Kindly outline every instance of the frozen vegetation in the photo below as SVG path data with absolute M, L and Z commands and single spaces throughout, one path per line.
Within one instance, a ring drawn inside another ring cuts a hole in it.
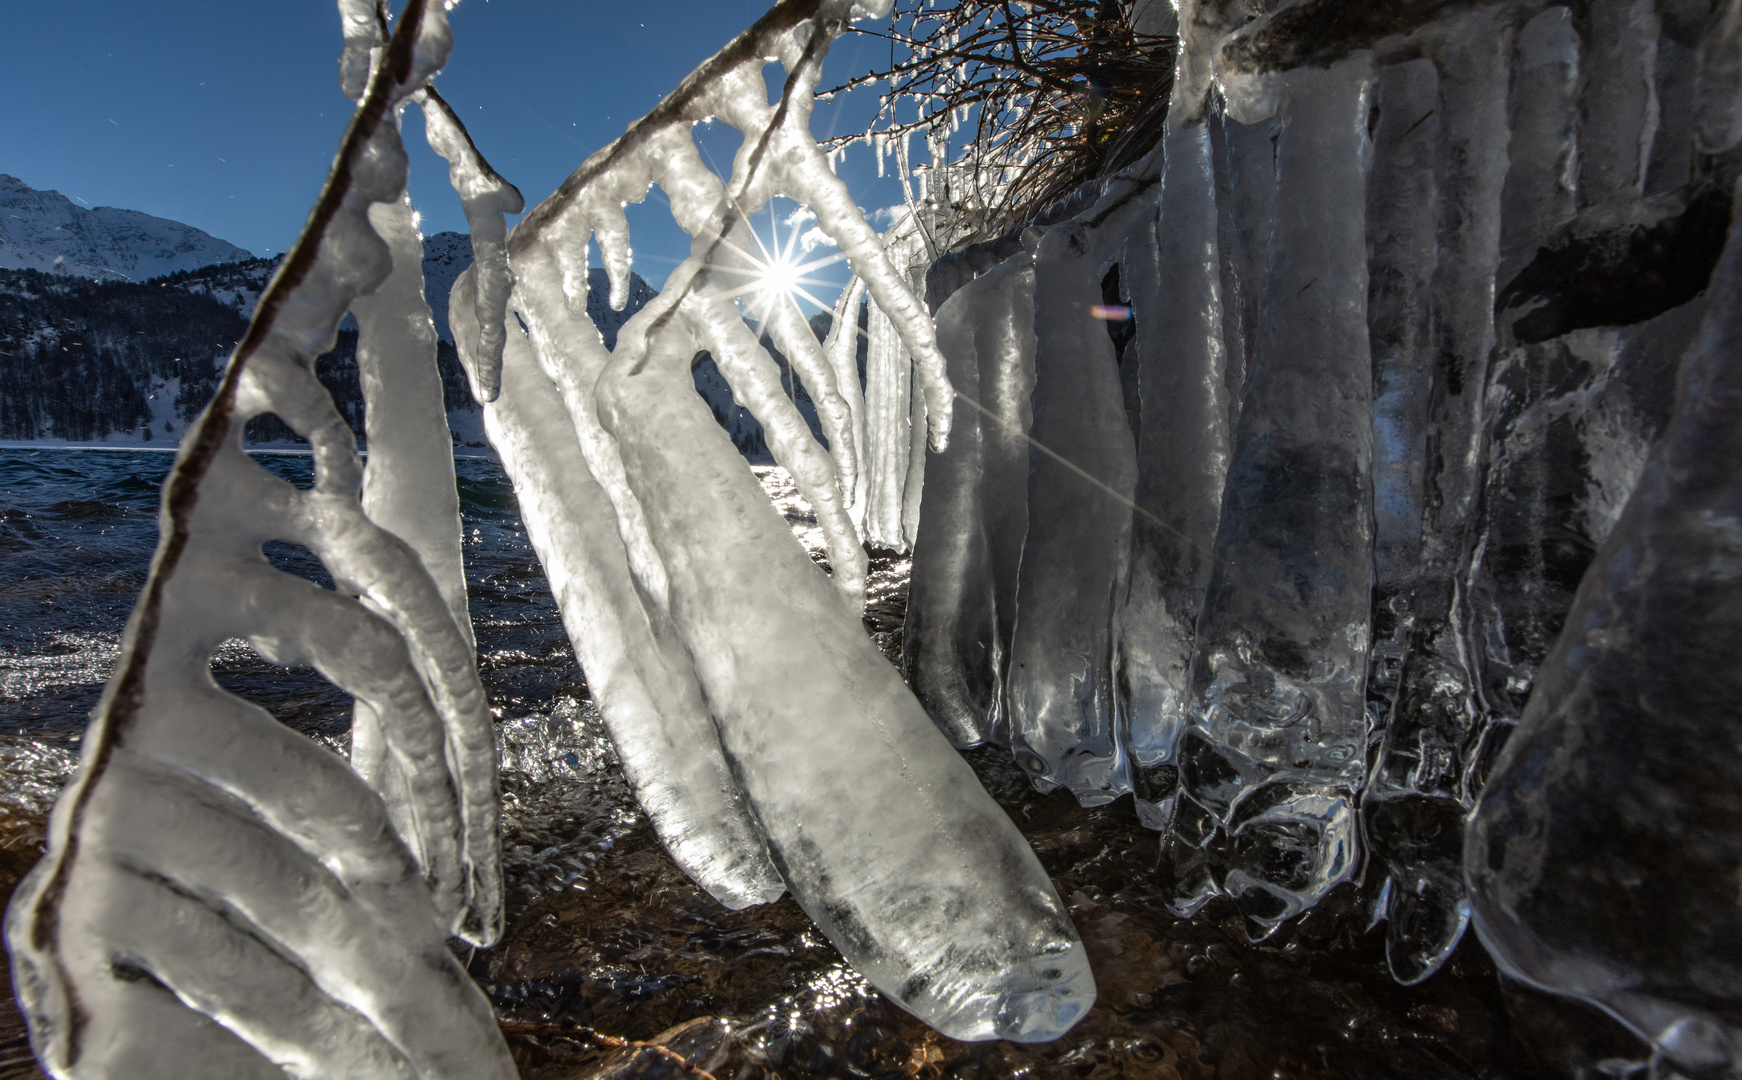
M 1151 5 L 1143 25 L 1174 47 L 1174 82 L 1153 146 L 1002 236 L 932 258 L 955 173 L 934 167 L 927 204 L 878 237 L 808 130 L 829 43 L 878 2 L 790 0 L 775 7 L 533 208 L 495 172 L 431 85 L 450 44 L 442 6 L 412 0 L 394 27 L 366 0 L 344 0 L 343 88 L 361 102 L 306 234 L 278 269 L 165 485 L 162 543 L 41 863 L 9 909 L 6 931 L 39 1056 L 62 1076 L 508 1076 L 513 1068 L 484 1000 L 446 950 L 448 935 L 488 945 L 501 926 L 495 747 L 473 660 L 432 306 L 444 317 L 630 788 L 677 866 L 728 908 L 792 896 L 847 962 L 890 999 L 952 1039 L 1051 1041 L 1082 1019 L 1096 998 L 1084 944 L 1036 856 L 952 747 L 1004 747 L 1033 784 L 1099 807 L 1128 795 L 1161 847 L 1158 887 L 1180 917 L 1220 904 L 1255 940 L 1362 883 L 1399 983 L 1429 979 L 1471 926 L 1509 977 L 1598 1007 L 1652 1046 L 1654 1076 L 1742 1074 L 1735 651 L 1741 640 L 1742 239 L 1729 227 L 1742 138 L 1742 2 L 1358 6 L 1345 0 Z M 209 681 L 212 650 L 237 635 L 274 662 L 306 661 L 357 699 L 349 768 Z M 749 217 L 778 194 L 807 205 L 855 274 L 824 329 L 776 297 L 753 332 L 736 301 L 764 286 Z M 416 102 L 465 206 L 476 258 L 439 298 L 405 194 L 398 111 Z M 659 186 L 693 247 L 657 296 L 636 289 L 625 208 Z M 807 555 L 744 461 L 745 439 L 698 389 L 719 384 L 814 511 L 824 551 Z M 864 632 L 867 549 L 915 556 L 900 671 Z M 268 413 L 310 442 L 317 481 L 306 491 L 270 477 L 241 453 L 243 424 Z M 311 370 L 350 313 L 371 457 L 363 470 L 349 424 Z M 262 561 L 267 539 L 294 540 L 324 561 L 337 592 L 298 583 Z M 744 133 L 729 176 L 704 166 L 689 127 L 713 117 Z M 785 81 L 772 102 L 761 72 L 773 56 Z

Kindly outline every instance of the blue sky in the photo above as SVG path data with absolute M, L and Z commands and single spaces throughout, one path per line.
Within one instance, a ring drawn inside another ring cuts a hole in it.
M 292 242 L 321 184 L 351 109 L 338 87 L 339 21 L 332 0 L 90 0 L 75 4 L 0 0 L 0 169 L 39 189 L 55 189 L 87 206 L 119 206 L 185 222 L 259 254 L 277 254 Z M 438 85 L 497 169 L 535 203 L 766 8 L 759 0 L 464 0 L 450 13 L 456 48 Z M 407 110 L 406 135 L 412 158 L 411 192 L 429 233 L 466 229 L 457 199 L 447 186 L 445 165 L 424 146 L 417 110 Z M 655 195 L 629 210 L 638 271 L 657 287 L 689 246 Z M 888 206 L 902 198 L 893 180 L 878 180 L 869 148 L 855 147 L 840 169 L 864 207 Z M 876 104 L 863 92 L 819 108 L 812 126 L 818 135 L 863 129 Z M 887 43 L 849 36 L 832 50 L 826 77 L 831 83 L 889 56 Z M 729 129 L 703 139 L 716 160 L 727 167 L 738 138 Z

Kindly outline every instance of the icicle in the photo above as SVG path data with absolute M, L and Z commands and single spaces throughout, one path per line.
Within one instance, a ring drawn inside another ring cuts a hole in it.
M 1495 346 L 1494 309 L 1504 179 L 1507 168 L 1507 99 L 1513 34 L 1509 20 L 1489 11 L 1449 20 L 1440 30 L 1438 116 L 1442 142 L 1437 173 L 1440 245 L 1432 286 L 1432 346 L 1436 372 L 1428 417 L 1428 461 L 1417 573 L 1412 583 L 1411 646 L 1379 757 L 1382 774 L 1398 784 L 1376 783 L 1367 797 L 1367 836 L 1391 873 L 1387 950 L 1392 973 L 1404 984 L 1419 982 L 1437 969 L 1462 935 L 1468 916 L 1455 850 L 1434 838 L 1453 833 L 1466 810 L 1465 753 L 1481 734 L 1459 590 L 1477 514 L 1489 358 Z
M 615 528 L 613 505 L 594 479 L 561 394 L 539 367 L 528 340 L 516 329 L 508 334 L 503 373 L 504 394 L 483 410 L 487 433 L 513 483 L 528 536 L 549 579 L 571 641 L 633 790 L 667 850 L 685 873 L 727 906 L 735 909 L 776 899 L 783 890 L 736 782 L 731 777 L 688 658 L 658 609 L 644 608 Z M 455 339 L 462 356 L 474 352 L 479 331 L 466 295 L 475 285 L 469 269 L 454 284 Z
M 1124 591 L 1136 459 L 1112 342 L 1093 310 L 1102 300 L 1091 229 L 1073 222 L 1048 231 L 1035 254 L 1036 338 L 1033 439 L 1028 489 L 1029 527 L 1021 562 L 1008 691 L 1011 745 L 1017 760 L 1038 783 L 1069 787 L 1086 806 L 1109 802 L 1127 782 L 1115 739 L 1111 676 L 1112 599 Z
M 342 92 L 351 101 L 360 101 L 367 90 L 375 62 L 388 39 L 387 10 L 382 0 L 338 0 L 345 47 L 341 56 L 339 79 Z
M 1142 512 L 1134 517 L 1129 587 L 1122 598 L 1116 659 L 1121 731 L 1140 818 L 1151 828 L 1166 828 L 1178 786 L 1177 744 L 1190 715 L 1189 675 L 1197 618 L 1208 579 L 1229 449 L 1226 361 L 1218 210 L 1205 105 L 1208 92 L 1208 43 L 1216 40 L 1219 27 L 1201 25 L 1196 7 L 1183 8 L 1184 24 L 1198 33 L 1182 47 L 1176 83 L 1180 88 L 1167 119 L 1158 219 L 1139 224 L 1126 250 L 1125 275 L 1136 321 L 1135 351 L 1141 404 L 1136 497 Z
M 1093 982 L 1055 894 L 1017 834 L 944 745 L 837 590 L 852 577 L 851 550 L 829 542 L 838 582 L 832 586 L 797 545 L 692 387 L 689 363 L 704 345 L 761 416 L 766 430 L 830 531 L 842 506 L 831 463 L 798 422 L 788 428 L 777 371 L 727 299 L 743 283 L 732 250 L 750 251 L 745 217 L 780 190 L 812 207 L 915 359 L 926 394 L 935 446 L 946 446 L 952 396 L 929 319 L 807 133 L 809 103 L 826 35 L 780 43 L 792 74 L 778 112 L 763 104 L 759 57 L 777 42 L 747 37 L 707 64 L 616 144 L 591 160 L 518 227 L 510 245 L 523 290 L 534 274 L 520 263 L 570 225 L 569 208 L 645 169 L 671 196 L 674 216 L 695 234 L 691 257 L 668 278 L 665 291 L 624 326 L 608 368 L 596 382 L 599 418 L 620 452 L 625 474 L 670 581 L 669 611 L 776 862 L 799 901 L 854 964 L 882 989 L 951 1036 L 1050 1039 L 1083 1015 Z M 710 113 L 746 131 L 727 199 L 700 206 L 691 197 L 708 186 L 691 154 L 654 152 L 659 132 Z M 765 32 L 787 34 L 777 19 Z
M 1727 1005 L 1742 977 L 1736 945 L 1742 938 L 1735 869 L 1742 860 L 1742 821 L 1735 796 L 1742 774 L 1734 733 L 1739 670 L 1728 658 L 1742 641 L 1738 521 L 1742 516 L 1738 402 L 1742 400 L 1742 226 L 1732 227 L 1698 345 L 1683 362 L 1675 412 L 1619 522 L 1580 586 L 1572 609 L 1470 822 L 1464 869 L 1470 882 L 1477 933 L 1504 972 L 1529 984 L 1596 1005 L 1654 1045 L 1654 1067 L 1667 1075 L 1733 1075 L 1742 1056 L 1742 1036 Z
M 478 152 L 466 130 L 432 85 L 417 97 L 424 109 L 426 132 L 431 148 L 449 162 L 451 183 L 460 196 L 470 230 L 474 262 L 480 269 L 477 293 L 477 316 L 483 329 L 480 350 L 469 373 L 478 402 L 488 402 L 496 396 L 507 301 L 514 282 L 507 263 L 505 215 L 521 213 L 525 202 L 517 189 L 498 176 Z
M 760 422 L 774 458 L 791 473 L 800 492 L 810 502 L 827 539 L 835 587 L 854 611 L 862 609 L 867 560 L 837 483 L 835 463 L 813 437 L 799 410 L 782 388 L 779 370 L 732 304 L 719 300 L 721 290 L 704 285 L 683 308 L 684 316 L 733 389 L 734 395 Z
M 901 528 L 903 548 L 911 552 L 915 542 L 919 525 L 927 455 L 926 440 L 918 435 L 926 427 L 926 404 L 924 396 L 917 386 L 910 386 L 910 424 L 909 455 L 903 485 L 901 512 Z
M 1237 123 L 1225 110 L 1218 110 L 1211 132 L 1212 147 L 1216 152 L 1217 192 L 1219 220 L 1218 238 L 1222 253 L 1225 364 L 1224 383 L 1229 411 L 1228 430 L 1233 431 L 1244 399 L 1246 382 L 1257 346 L 1265 272 L 1269 259 L 1275 188 L 1275 152 L 1276 124 L 1269 119 L 1248 125 Z
M 909 423 L 909 360 L 906 347 L 882 309 L 871 301 L 867 324 L 868 348 L 866 369 L 867 463 L 867 503 L 864 516 L 866 541 L 874 547 L 898 553 L 907 550 L 901 522 L 904 488 L 908 470 L 910 428 Z
M 1368 709 L 1383 727 L 1391 714 L 1412 637 L 1412 584 L 1420 566 L 1429 398 L 1432 386 L 1431 286 L 1438 256 L 1438 189 L 1436 178 L 1441 121 L 1437 72 L 1430 60 L 1419 59 L 1381 69 L 1376 80 L 1374 158 L 1367 193 L 1370 279 L 1367 314 L 1373 362 L 1374 639 L 1367 686 Z M 1390 775 L 1383 760 L 1368 792 L 1409 789 L 1408 778 Z
M 1659 121 L 1659 104 L 1656 91 L 1657 57 L 1661 29 L 1656 0 L 1595 0 L 1589 10 L 1590 37 L 1579 111 L 1579 194 L 1583 206 L 1597 206 L 1638 197 L 1644 190 L 1646 171 Z
M 1508 146 L 1509 165 L 1502 196 L 1501 268 L 1496 280 L 1509 282 L 1553 235 L 1574 219 L 1577 209 L 1577 96 L 1579 80 L 1579 41 L 1569 9 L 1554 6 L 1532 18 L 1519 33 L 1512 99 L 1512 136 Z
M 1723 0 L 1716 9 L 1698 49 L 1696 82 L 1695 121 L 1698 149 L 1707 154 L 1725 153 L 1742 141 L 1742 0 Z
M 1194 908 L 1214 889 L 1231 895 L 1261 934 L 1316 901 L 1357 866 L 1353 798 L 1361 783 L 1368 729 L 1362 699 L 1369 631 L 1371 380 L 1365 312 L 1367 284 L 1363 198 L 1366 166 L 1367 72 L 1364 60 L 1354 60 L 1323 70 L 1302 69 L 1283 75 L 1289 106 L 1278 144 L 1273 250 L 1264 296 L 1264 322 L 1224 493 L 1211 582 L 1200 622 L 1192 688 L 1202 699 L 1201 720 L 1182 751 L 1182 790 L 1196 806 L 1185 827 L 1201 835 L 1205 816 L 1240 842 L 1224 844 L 1225 868 L 1208 879 L 1181 879 L 1173 897 L 1177 910 Z
M 612 367 L 600 381 L 601 418 L 622 449 L 628 475 L 649 513 L 652 535 L 672 573 L 672 617 L 692 656 L 727 751 L 793 895 L 850 962 L 884 992 L 949 1037 L 1050 1040 L 1081 1017 L 1093 994 L 1085 955 L 1044 872 L 1002 810 L 989 799 L 803 552 L 703 403 L 690 389 L 689 362 L 696 346 L 666 314 L 701 261 L 694 256 L 669 279 L 666 291 L 625 326 Z
M 399 204 L 406 162 L 391 115 L 444 61 L 449 43 L 442 11 L 412 0 L 381 57 L 307 228 L 274 277 L 209 406 L 189 432 L 165 488 L 160 545 L 108 689 L 84 741 L 83 764 L 51 816 L 49 852 L 15 893 L 5 929 L 35 1046 L 53 1073 L 86 1077 L 323 1075 L 510 1079 L 515 1073 L 487 1002 L 443 946 L 451 928 L 484 945 L 500 932 L 495 775 L 490 719 L 465 638 L 414 550 L 367 518 L 357 497 L 363 474 L 348 427 L 311 371 L 352 302 L 389 276 L 390 250 L 369 226 L 371 204 Z M 413 803 L 422 870 L 393 830 L 382 802 L 342 761 L 211 683 L 209 661 L 217 645 L 243 635 L 272 663 L 309 662 L 384 718 L 384 736 Z M 270 411 L 311 442 L 315 486 L 300 490 L 265 473 L 241 451 L 243 424 Z M 308 546 L 334 575 L 337 593 L 272 570 L 259 545 L 275 537 Z
M 857 359 L 860 347 L 859 317 L 865 292 L 864 283 L 855 277 L 842 291 L 834 309 L 830 329 L 823 346 L 823 351 L 834 374 L 835 384 L 848 408 L 854 458 L 858 465 L 850 485 L 843 479 L 842 492 L 848 502 L 856 527 L 861 529 L 868 476 L 864 395 Z
M 904 638 L 903 671 L 933 720 L 956 747 L 972 746 L 991 739 L 1008 740 L 1002 697 L 1015 615 L 1017 577 L 1027 519 L 1027 486 L 1034 379 L 1034 283 L 1032 255 L 1024 251 L 961 288 L 937 311 L 941 346 L 950 360 L 951 382 L 966 399 L 958 406 L 958 432 L 947 450 L 927 460 L 925 510 L 916 536 Z
M 591 388 L 610 359 L 595 324 L 586 316 L 584 298 L 578 314 L 554 281 L 563 275 L 548 246 L 541 244 L 518 251 L 513 259 L 518 281 L 513 306 L 530 333 L 544 371 L 560 389 L 593 478 L 605 489 L 614 510 L 620 541 L 637 580 L 654 607 L 663 609 L 669 600 L 666 571 L 647 534 L 643 511 L 628 485 L 614 444 L 599 426 Z
M 371 227 L 387 241 L 393 257 L 393 273 L 371 295 L 359 297 L 351 306 L 360 330 L 357 352 L 370 452 L 364 475 L 362 507 L 372 521 L 407 542 L 431 575 L 468 646 L 473 642 L 461 550 L 461 527 L 452 451 L 436 357 L 435 333 L 423 292 L 422 245 L 407 197 L 396 202 L 375 204 L 370 210 Z M 401 836 L 416 847 L 417 826 L 412 816 L 420 801 L 407 796 L 408 779 L 394 761 L 385 729 L 403 721 L 378 716 L 371 703 L 359 698 L 352 713 L 351 763 L 384 796 Z

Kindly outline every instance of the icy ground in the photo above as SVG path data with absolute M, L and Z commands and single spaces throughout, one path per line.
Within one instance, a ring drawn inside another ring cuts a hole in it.
M 686 1060 L 719 1076 L 1007 1076 L 1235 1080 L 1265 1076 L 1531 1076 L 1540 1070 L 1514 1040 L 1491 966 L 1474 942 L 1463 945 L 1445 970 L 1420 988 L 1396 987 L 1384 966 L 1382 932 L 1366 933 L 1366 912 L 1347 910 L 1351 889 L 1258 948 L 1247 945 L 1234 913 L 1213 905 L 1189 922 L 1172 918 L 1158 900 L 1156 834 L 1141 828 L 1128 800 L 1085 811 L 1066 793 L 1037 794 L 1005 755 L 984 749 L 967 755 L 983 782 L 1033 845 L 1085 937 L 1102 1002 L 1065 1040 L 1047 1046 L 945 1041 L 878 996 L 850 970 L 792 901 L 730 913 L 688 881 L 661 848 L 630 794 L 562 632 L 545 579 L 523 535 L 510 488 L 492 461 L 460 464 L 469 581 L 485 679 L 502 747 L 508 930 L 501 945 L 473 956 L 470 971 L 493 996 L 524 1080 L 571 1078 L 632 1066 L 675 1069 L 674 1059 L 610 1041 L 646 1039 L 688 1023 L 669 1043 Z M 154 538 L 152 511 L 165 454 L 0 450 L 0 895 L 39 857 L 45 812 L 76 759 L 76 735 L 101 686 Z M 213 665 L 220 681 L 265 702 L 282 720 L 337 750 L 345 746 L 350 702 L 310 672 L 271 667 L 234 642 Z M 866 624 L 887 656 L 899 655 L 908 560 L 872 559 Z M 821 558 L 821 530 L 782 469 L 758 468 L 758 478 L 814 557 Z M 19 1019 L 0 1007 L 0 1080 L 34 1076 Z M 1540 998 L 1513 1002 L 1535 1025 L 1551 1030 L 1566 1017 Z M 1569 1061 L 1627 1055 L 1625 1045 L 1564 1044 Z M 276 454 L 262 459 L 287 479 L 306 478 L 307 458 Z M 273 553 L 281 566 L 317 575 L 309 556 L 288 548 Z

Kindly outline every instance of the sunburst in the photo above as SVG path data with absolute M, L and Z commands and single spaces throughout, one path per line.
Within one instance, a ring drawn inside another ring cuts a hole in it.
M 747 297 L 747 313 L 760 337 L 767 320 L 779 305 L 792 304 L 796 308 L 801 297 L 823 311 L 831 310 L 832 305 L 818 298 L 806 287 L 825 288 L 835 283 L 811 276 L 811 272 L 841 261 L 847 257 L 841 252 L 801 262 L 796 250 L 800 229 L 791 225 L 783 243 L 779 233 L 779 220 L 771 203 L 769 209 L 769 236 L 766 242 L 753 225 L 749 230 L 758 251 L 749 251 L 725 237 L 722 242 L 741 257 L 746 265 L 708 264 L 708 269 L 747 280 L 743 284 L 716 295 L 715 299 L 722 302 L 736 301 Z

